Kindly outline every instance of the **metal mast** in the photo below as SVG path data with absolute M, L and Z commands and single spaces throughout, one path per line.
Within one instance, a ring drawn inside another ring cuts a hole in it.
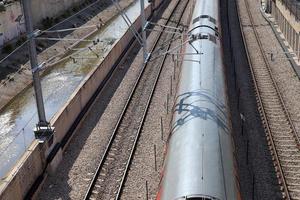
M 148 59 L 147 45 L 146 30 L 145 31 L 146 27 L 146 22 L 145 13 L 144 0 L 140 0 L 141 12 L 142 28 L 142 32 L 143 46 L 143 50 L 144 62 L 146 63 Z
M 39 138 L 48 134 L 49 128 L 49 124 L 46 119 L 45 111 L 41 86 L 39 72 L 39 67 L 37 57 L 35 38 L 37 34 L 33 31 L 33 27 L 31 9 L 31 0 L 22 0 L 23 9 L 25 21 L 27 35 L 29 42 L 29 54 L 32 72 L 33 79 L 33 83 L 37 108 L 38 113 L 39 121 L 36 127 L 35 133 L 37 138 Z

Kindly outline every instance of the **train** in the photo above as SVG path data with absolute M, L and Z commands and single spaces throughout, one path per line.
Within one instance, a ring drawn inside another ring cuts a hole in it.
M 176 92 L 176 98 L 172 113 L 173 115 L 170 134 L 168 139 L 160 185 L 156 200 L 237 200 L 241 199 L 232 136 L 232 129 L 228 101 L 226 81 L 221 42 L 221 34 L 220 11 L 219 0 L 194 0 L 194 7 L 187 37 L 188 41 L 185 45 L 178 85 Z

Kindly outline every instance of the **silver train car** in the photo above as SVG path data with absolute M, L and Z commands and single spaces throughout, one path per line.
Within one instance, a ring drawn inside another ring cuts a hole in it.
M 183 61 L 173 114 L 172 128 L 169 139 L 159 191 L 157 196 L 157 200 L 231 200 L 241 199 L 237 177 L 234 158 L 234 151 L 231 132 L 231 124 L 227 99 L 227 91 L 220 39 L 219 0 L 195 0 L 193 15 L 189 28 L 188 43 L 186 43 Z

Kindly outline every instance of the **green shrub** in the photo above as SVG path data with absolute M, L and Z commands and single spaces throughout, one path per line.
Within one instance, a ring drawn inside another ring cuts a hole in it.
M 55 25 L 56 24 L 60 22 L 61 21 L 60 17 L 56 17 L 54 20 Z
M 45 30 L 46 29 L 47 29 L 51 27 L 52 25 L 53 27 L 53 22 L 54 22 L 53 18 L 46 17 L 46 19 L 45 17 L 42 21 L 42 24 Z
M 80 8 L 77 6 L 76 6 L 72 8 L 72 10 L 75 14 L 78 10 L 79 11 Z
M 2 12 L 6 11 L 6 9 L 4 5 L 0 4 L 0 12 Z
M 47 45 L 43 42 L 39 41 L 38 43 L 37 41 L 37 45 L 42 48 L 45 48 L 46 46 Z
M 71 15 L 71 11 L 70 10 L 66 10 L 61 16 L 62 18 L 66 18 L 70 16 Z
M 12 45 L 10 44 L 8 44 L 3 47 L 3 52 L 6 53 L 11 53 L 13 50 L 14 49 Z
M 16 45 L 17 47 L 22 45 L 26 40 L 26 37 L 22 37 L 18 39 L 16 43 Z

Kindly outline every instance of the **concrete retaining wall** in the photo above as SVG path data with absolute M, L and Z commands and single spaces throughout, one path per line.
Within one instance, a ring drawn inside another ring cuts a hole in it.
M 32 144 L 26 153 L 20 159 L 18 164 L 12 170 L 10 174 L 6 179 L 5 183 L 0 185 L 0 193 L 1 191 L 0 198 L 2 200 L 19 200 L 24 199 L 27 192 L 33 184 L 43 171 L 45 164 L 45 158 L 43 158 L 43 152 L 41 148 L 44 148 L 36 141 L 32 143 Z
M 51 121 L 55 128 L 56 132 L 54 140 L 54 143 L 60 142 L 72 125 L 79 114 L 100 85 L 109 72 L 116 61 L 121 55 L 133 37 L 132 33 L 128 30 L 124 36 L 115 44 L 113 48 L 108 54 L 102 62 L 98 68 L 88 74 L 76 91 L 73 94 L 70 99 L 61 110 L 61 111 L 57 113 Z M 140 27 L 140 20 L 136 20 L 134 24 L 137 29 Z M 150 16 L 150 7 L 148 7 L 146 12 L 147 16 Z
M 64 13 L 63 12 L 71 8 L 84 2 L 86 1 L 84 0 L 31 0 L 32 2 L 33 22 L 36 25 L 41 22 L 41 20 L 47 17 L 55 17 L 60 15 Z
M 299 34 L 300 30 L 300 25 L 299 21 L 297 21 L 295 16 L 288 10 L 288 8 L 283 5 L 281 1 L 276 1 L 276 5 L 272 5 L 272 14 L 275 18 L 278 24 L 280 29 L 290 46 L 296 54 L 299 59 L 300 57 L 300 40 L 299 42 L 300 36 Z
M 11 173 L 6 179 L 4 184 L 0 185 L 0 199 L 23 199 L 30 189 L 36 183 L 36 179 L 45 177 L 47 173 L 50 173 L 54 171 L 62 159 L 62 146 L 60 145 L 63 139 L 84 107 L 100 85 L 111 69 L 116 61 L 121 55 L 133 37 L 132 33 L 128 30 L 125 34 L 114 46 L 99 66 L 91 72 L 86 77 L 72 95 L 69 100 L 61 110 L 52 118 L 51 122 L 54 126 L 56 131 L 53 140 L 40 144 L 34 141 L 29 150 L 25 153 Z M 136 29 L 140 28 L 140 19 L 138 18 L 134 23 Z M 149 17 L 151 13 L 151 8 L 149 5 L 146 9 L 146 15 Z M 50 155 L 51 155 L 51 159 L 49 160 Z
M 17 1 L 12 3 L 5 6 L 6 11 L 0 13 L 0 47 L 6 43 L 16 38 L 25 33 L 25 27 L 22 8 L 19 1 Z M 44 19 L 47 17 L 55 17 L 61 15 L 65 11 L 75 6 L 85 2 L 85 0 L 32 0 L 32 7 L 33 23 L 35 26 L 39 24 Z M 158 6 L 158 5 L 165 0 L 154 0 L 154 6 Z
M 0 46 L 2 46 L 7 42 L 17 37 L 21 34 L 25 32 L 25 27 L 24 23 L 22 19 L 22 10 L 19 2 L 14 2 L 10 4 L 5 6 L 6 11 L 0 12 Z
M 0 12 L 0 46 L 2 46 L 6 43 L 16 38 L 25 33 L 25 27 L 22 8 L 20 2 L 21 1 L 16 1 L 4 6 L 6 11 Z M 44 19 L 47 17 L 53 17 L 61 15 L 65 11 L 81 3 L 85 2 L 85 0 L 32 0 L 32 10 L 33 22 L 35 26 L 39 24 Z

